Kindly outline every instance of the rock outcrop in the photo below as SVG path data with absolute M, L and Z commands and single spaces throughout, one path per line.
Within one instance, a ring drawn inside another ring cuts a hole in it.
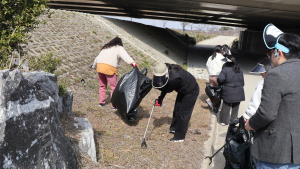
M 78 146 L 81 152 L 85 155 L 89 157 L 94 161 L 97 162 L 96 155 L 95 143 L 94 138 L 94 134 L 92 126 L 86 118 L 79 118 L 75 117 L 74 120 L 77 121 L 77 125 L 76 123 L 75 125 L 78 129 L 80 133 L 79 133 L 81 137 L 80 138 Z
M 62 98 L 59 97 L 59 91 L 57 83 L 57 79 L 56 75 L 42 71 L 35 71 L 33 72 L 24 72 L 23 74 L 28 81 L 31 85 L 37 88 L 37 90 L 43 91 L 53 99 L 57 104 L 57 111 L 59 114 L 57 115 L 60 115 L 63 111 L 62 102 Z
M 69 141 L 66 137 L 61 127 L 57 114 L 57 105 L 54 99 L 49 96 L 47 92 L 54 93 L 50 90 L 40 89 L 34 85 L 33 80 L 29 81 L 29 75 L 25 78 L 19 70 L 1 70 L 0 73 L 0 168 L 13 168 L 64 169 L 72 169 L 77 168 L 77 162 L 71 145 Z M 56 80 L 52 76 L 48 76 L 50 84 Z

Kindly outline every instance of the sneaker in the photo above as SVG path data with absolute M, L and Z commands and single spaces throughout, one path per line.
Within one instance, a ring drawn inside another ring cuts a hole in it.
M 117 110 L 117 108 L 113 107 L 112 110 Z
M 105 103 L 103 104 L 104 103 L 99 103 L 99 107 L 101 107 L 105 105 Z
M 184 139 L 179 139 L 174 137 L 169 140 L 172 142 L 184 142 Z
M 220 125 L 225 126 L 227 124 L 223 123 L 220 123 Z
M 171 133 L 175 134 L 175 130 L 171 130 L 170 128 L 169 133 Z
M 206 99 L 206 102 L 211 109 L 213 109 L 213 107 L 212 102 L 208 99 Z

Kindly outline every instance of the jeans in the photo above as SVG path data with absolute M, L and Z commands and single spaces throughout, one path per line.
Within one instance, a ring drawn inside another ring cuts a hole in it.
M 258 160 L 257 167 L 256 165 L 257 169 L 298 169 L 300 168 L 300 164 L 287 163 L 283 164 L 275 163 L 271 163 L 265 162 Z

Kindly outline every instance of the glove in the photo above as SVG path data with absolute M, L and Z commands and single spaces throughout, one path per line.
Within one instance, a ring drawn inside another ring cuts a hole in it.
M 136 67 L 138 65 L 134 62 L 133 62 L 130 64 L 134 67 Z
M 160 106 L 161 108 L 162 104 L 162 101 L 159 101 L 157 98 L 155 101 L 155 106 Z

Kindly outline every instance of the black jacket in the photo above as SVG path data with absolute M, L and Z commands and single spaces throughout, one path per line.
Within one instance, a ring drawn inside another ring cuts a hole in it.
M 222 99 L 229 103 L 233 103 L 240 102 L 245 100 L 245 95 L 243 85 L 244 87 L 244 79 L 242 70 L 241 69 L 239 73 L 235 73 L 233 69 L 233 64 L 228 62 L 224 64 L 222 70 L 219 75 L 217 80 L 219 85 L 222 85 Z
M 188 71 L 184 70 L 179 70 L 181 71 L 174 72 L 169 74 L 169 79 L 167 83 L 164 87 L 158 89 L 161 91 L 162 91 L 161 94 L 158 99 L 161 101 L 163 100 L 167 92 L 168 93 L 169 93 L 175 90 L 179 94 L 188 94 L 193 93 L 196 88 L 197 86 L 198 88 L 198 84 L 194 76 L 189 73 Z

